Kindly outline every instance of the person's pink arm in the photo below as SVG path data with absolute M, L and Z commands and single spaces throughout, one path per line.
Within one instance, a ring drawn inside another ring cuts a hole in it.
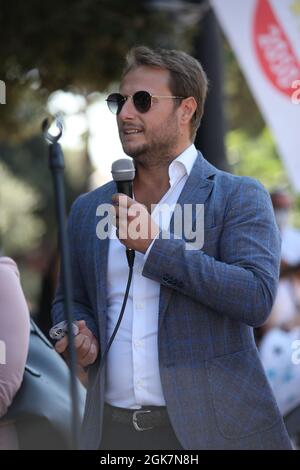
M 22 382 L 25 365 L 28 351 L 30 326 L 28 307 L 20 284 L 19 273 L 15 262 L 9 258 L 4 257 L 0 257 L 0 417 L 6 414 L 7 410 L 10 405 Z

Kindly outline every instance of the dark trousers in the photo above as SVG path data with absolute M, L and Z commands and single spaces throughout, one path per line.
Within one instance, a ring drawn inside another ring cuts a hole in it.
M 182 448 L 171 426 L 172 425 L 158 426 L 150 430 L 138 431 L 132 425 L 113 422 L 110 417 L 105 417 L 104 421 L 101 445 L 100 446 L 100 450 L 182 450 Z

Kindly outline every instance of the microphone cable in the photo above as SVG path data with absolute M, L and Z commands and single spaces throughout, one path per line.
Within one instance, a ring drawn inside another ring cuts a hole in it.
M 132 254 L 130 258 L 127 256 L 129 268 L 129 272 L 128 277 L 127 284 L 123 301 L 121 309 L 118 320 L 109 341 L 103 354 L 100 360 L 99 369 L 99 373 L 101 376 L 101 372 L 106 360 L 108 353 L 116 335 L 122 320 L 126 306 L 127 302 L 133 274 L 134 255 L 134 251 L 132 249 L 131 251 Z

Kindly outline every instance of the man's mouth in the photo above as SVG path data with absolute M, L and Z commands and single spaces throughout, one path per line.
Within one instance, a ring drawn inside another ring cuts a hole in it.
M 139 129 L 124 129 L 123 132 L 125 135 L 129 135 L 141 133 L 143 131 Z

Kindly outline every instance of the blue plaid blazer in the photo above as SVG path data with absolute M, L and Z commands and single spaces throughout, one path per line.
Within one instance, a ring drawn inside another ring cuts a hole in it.
M 158 346 L 161 381 L 168 412 L 175 432 L 184 449 L 290 449 L 291 445 L 275 401 L 263 371 L 253 337 L 253 328 L 262 324 L 269 315 L 277 288 L 280 254 L 280 239 L 268 193 L 257 181 L 246 177 L 238 177 L 218 170 L 206 161 L 200 151 L 178 201 L 179 204 L 204 204 L 205 216 L 204 246 L 197 250 L 186 250 L 186 239 L 156 239 L 143 268 L 143 275 L 160 283 Z M 108 240 L 99 240 L 96 235 L 96 227 L 99 221 L 96 212 L 98 204 L 111 203 L 112 194 L 116 192 L 115 182 L 111 182 L 91 192 L 80 196 L 72 206 L 69 223 L 74 299 L 74 319 L 84 319 L 99 341 L 103 353 L 106 343 L 106 305 Z M 105 370 L 99 373 L 99 360 L 89 368 L 89 379 L 81 446 L 86 449 L 98 449 L 101 440 L 105 379 Z M 52 311 L 54 324 L 63 319 L 63 295 L 59 284 Z

